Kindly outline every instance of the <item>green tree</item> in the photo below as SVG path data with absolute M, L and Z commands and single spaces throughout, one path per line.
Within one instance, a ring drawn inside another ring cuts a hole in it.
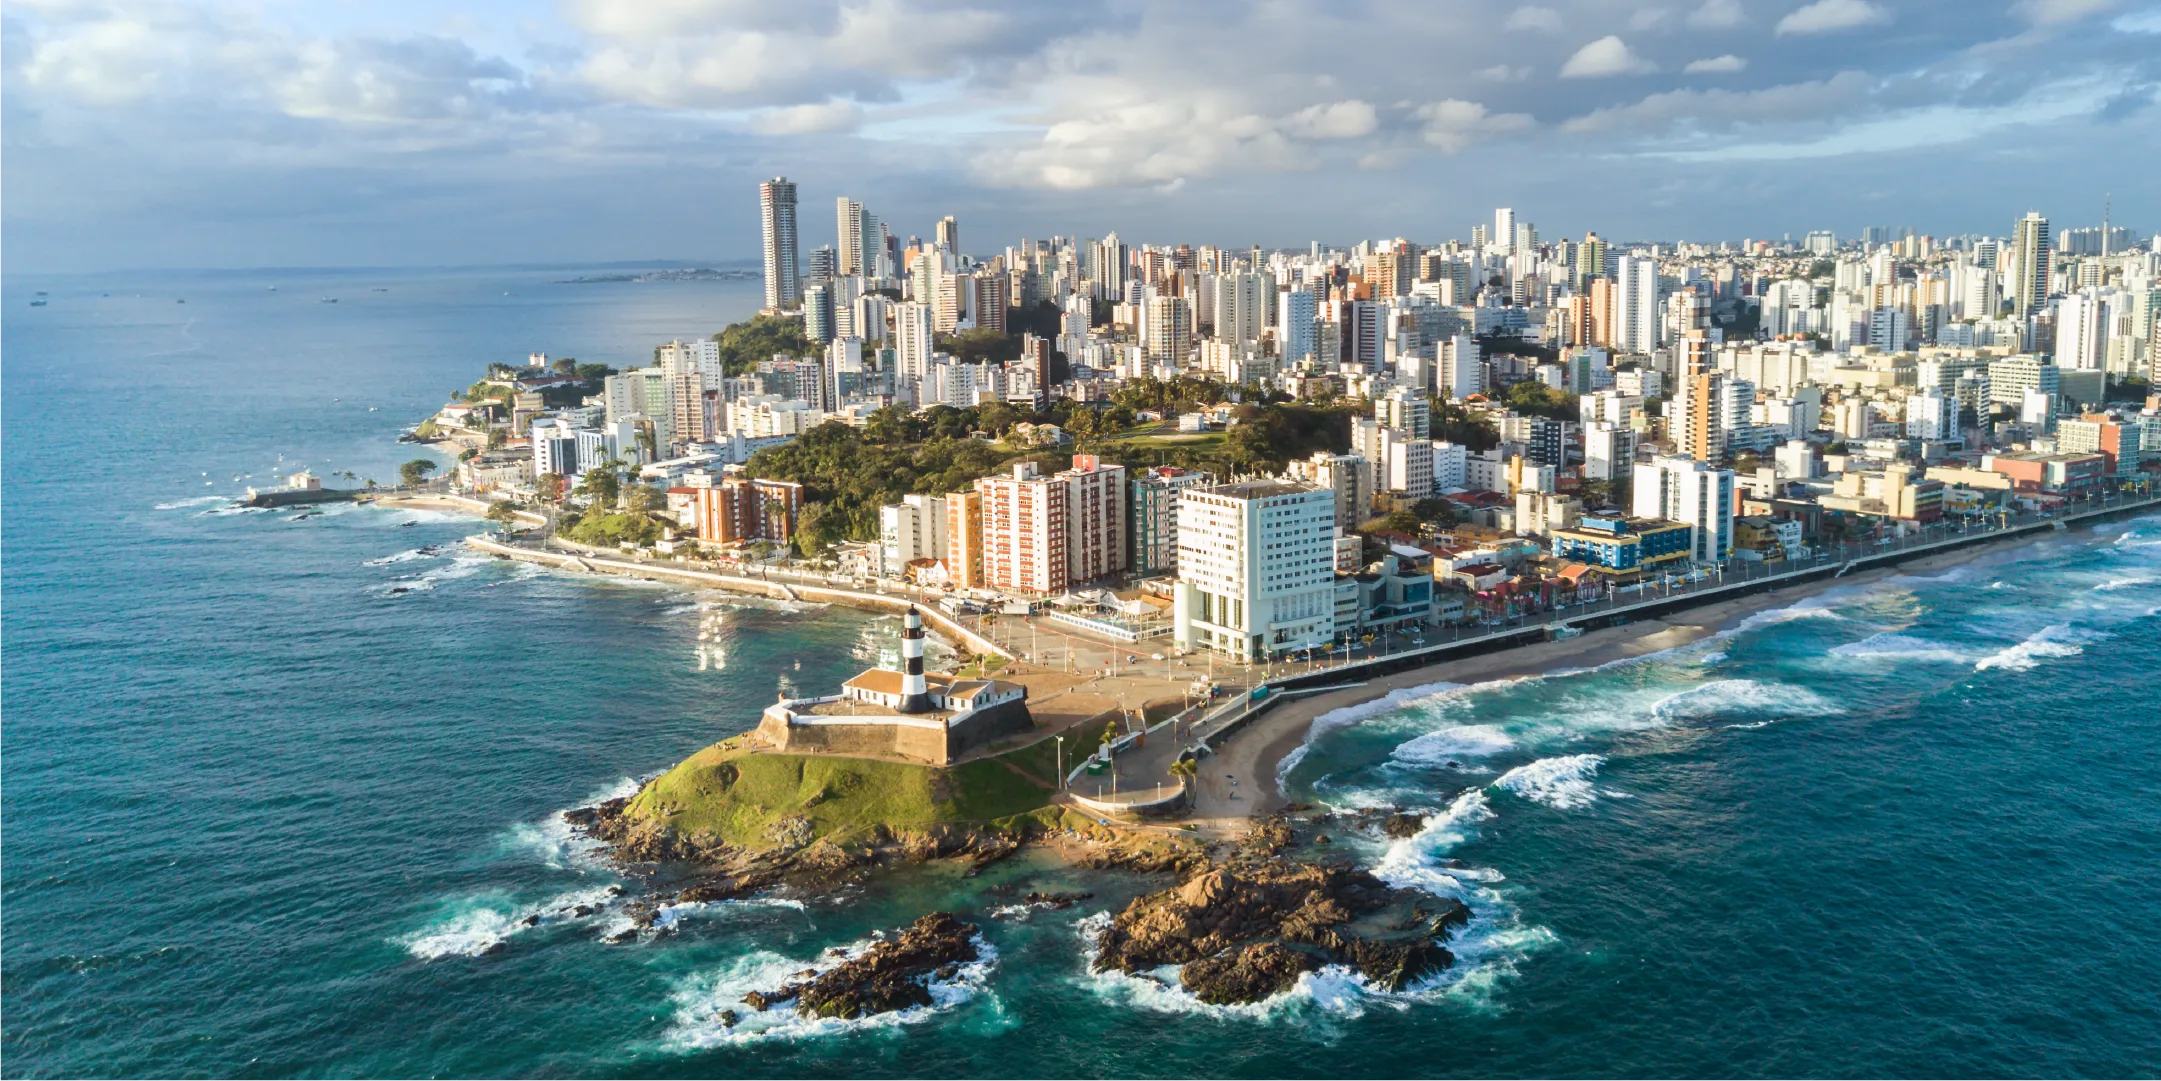
M 587 471 L 579 488 L 579 492 L 587 497 L 590 504 L 596 508 L 613 508 L 621 491 L 621 478 L 611 462 Z
M 1575 398 L 1565 392 L 1533 380 L 1526 380 L 1515 384 L 1509 390 L 1505 399 L 1509 406 L 1518 413 L 1555 419 L 1574 419 L 1581 414 Z
M 400 467 L 401 482 L 407 486 L 418 486 L 424 483 L 429 475 L 439 468 L 436 462 L 425 458 L 409 460 Z
M 968 363 L 1016 361 L 1020 355 L 1022 342 L 1019 334 L 1008 335 L 991 328 L 977 328 L 953 335 L 939 336 L 934 343 L 937 350 L 953 354 L 958 360 Z
M 1438 498 L 1426 498 L 1415 501 L 1408 510 L 1418 521 L 1442 525 L 1452 524 L 1455 519 L 1452 505 L 1446 500 Z
M 484 515 L 485 520 L 507 526 L 515 524 L 517 520 L 515 510 L 508 501 L 499 501 L 491 503 Z
M 622 501 L 624 508 L 634 513 L 649 514 L 660 509 L 664 504 L 664 496 L 653 486 L 642 483 L 632 483 L 625 486 L 622 493 Z
M 565 479 L 560 473 L 550 472 L 539 476 L 535 483 L 537 498 L 544 504 L 558 503 L 563 499 Z
M 746 322 L 733 324 L 712 337 L 720 346 L 721 357 L 725 372 L 730 375 L 738 375 L 753 369 L 758 363 L 772 359 L 777 354 L 800 356 L 815 353 L 817 348 L 805 335 L 801 319 L 787 316 L 761 314 Z
M 1396 533 L 1416 535 L 1420 532 L 1421 522 L 1419 518 L 1412 510 L 1398 509 L 1385 515 L 1360 524 L 1359 530 L 1368 533 Z

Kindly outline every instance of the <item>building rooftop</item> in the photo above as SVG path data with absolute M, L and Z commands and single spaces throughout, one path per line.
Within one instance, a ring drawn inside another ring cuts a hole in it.
M 1318 486 L 1296 481 L 1272 480 L 1251 480 L 1205 487 L 1193 490 L 1199 494 L 1219 495 L 1242 500 L 1252 500 L 1327 490 Z

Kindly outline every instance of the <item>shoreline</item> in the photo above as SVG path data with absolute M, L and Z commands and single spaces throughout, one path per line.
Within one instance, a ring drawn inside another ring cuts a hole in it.
M 1574 639 L 1541 642 L 1383 676 L 1343 690 L 1311 695 L 1268 713 L 1218 748 L 1198 787 L 1194 818 L 1221 828 L 1265 816 L 1288 803 L 1279 788 L 1276 774 L 1283 760 L 1307 742 L 1315 720 L 1333 710 L 1367 705 L 1395 692 L 1446 683 L 1465 685 L 1530 678 L 1636 659 L 1735 631 L 1748 617 L 1842 588 L 1863 586 L 1894 577 L 1945 571 L 1989 555 L 2032 545 L 2042 537 L 2028 535 L 1922 556 L 1909 562 L 1702 605 L 1673 617 L 1591 630 Z M 1234 789 L 1225 775 L 1240 781 Z

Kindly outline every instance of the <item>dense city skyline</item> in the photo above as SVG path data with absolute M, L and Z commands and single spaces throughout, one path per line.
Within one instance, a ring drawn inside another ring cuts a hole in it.
M 1555 234 L 1718 241 L 1884 225 L 1939 235 L 2001 232 L 2003 208 L 2037 209 L 2065 226 L 2096 224 L 2112 191 L 2118 222 L 2150 230 L 2155 139 L 2161 9 L 2106 0 L 2041 0 L 1995 5 L 1710 0 L 1669 5 L 1474 4 L 1432 13 L 1380 6 L 1319 11 L 1232 8 L 998 9 L 885 1 L 861 6 L 694 3 L 646 12 L 588 3 L 534 9 L 492 4 L 453 14 L 389 4 L 353 12 L 130 3 L 14 5 L 5 20 L 6 255 L 12 270 L 42 272 L 155 266 L 398 265 L 756 258 L 759 222 L 726 193 L 782 172 L 799 182 L 807 205 L 843 192 L 876 204 L 903 236 L 958 213 L 983 237 L 1122 234 L 1157 241 L 1289 247 L 1403 234 L 1426 243 L 1461 237 L 1490 205 L 1520 206 Z

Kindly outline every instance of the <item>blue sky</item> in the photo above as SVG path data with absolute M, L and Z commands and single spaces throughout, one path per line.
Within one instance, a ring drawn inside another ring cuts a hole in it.
M 2151 232 L 2161 216 L 2161 4 L 2150 0 L 1699 0 L 1370 3 L 915 0 L 354 3 L 15 0 L 0 17 L 2 254 L 11 273 L 155 266 L 349 265 L 749 258 L 757 245 L 756 180 L 785 172 L 803 189 L 805 245 L 830 241 L 833 196 L 861 198 L 905 236 L 954 213 L 971 251 L 1053 232 L 1234 245 L 1460 237 L 1504 204 L 1549 234 L 1725 240 L 1881 224 L 1933 232 L 2006 231 L 2016 215 L 2038 208 L 2065 226 L 2095 223 L 2111 190 L 2118 222 Z

